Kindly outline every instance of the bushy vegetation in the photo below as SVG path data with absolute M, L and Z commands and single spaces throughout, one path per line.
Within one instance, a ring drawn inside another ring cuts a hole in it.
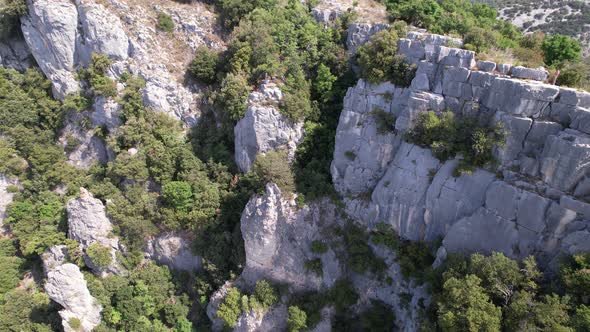
M 289 193 L 293 193 L 295 190 L 294 176 L 290 167 L 286 150 L 281 150 L 279 151 L 273 151 L 263 154 L 258 155 L 253 166 L 252 171 L 261 182 L 262 185 L 269 183 L 275 183 L 280 188 L 282 192 Z
M 211 84 L 215 83 L 220 64 L 220 55 L 216 52 L 207 47 L 201 46 L 196 50 L 194 59 L 192 61 L 189 67 L 189 71 L 192 76 L 198 80 L 202 82 L 207 84 Z
M 217 316 L 224 322 L 227 327 L 234 327 L 238 319 L 242 313 L 246 313 L 252 310 L 265 311 L 277 303 L 279 299 L 277 290 L 267 280 L 260 280 L 256 282 L 254 293 L 250 296 L 242 294 L 237 288 L 233 287 L 229 288 L 225 297 L 218 307 Z
M 169 14 L 163 13 L 165 12 L 160 12 L 159 14 L 158 12 L 157 22 L 157 26 L 156 24 L 157 29 L 166 32 L 170 33 L 174 31 L 174 22 Z
M 448 111 L 439 116 L 434 112 L 430 111 L 419 114 L 415 127 L 407 133 L 406 137 L 411 143 L 430 148 L 435 156 L 443 162 L 458 155 L 462 157 L 455 172 L 456 176 L 465 172 L 471 172 L 474 168 L 488 165 L 494 162 L 493 148 L 504 144 L 505 136 L 503 129 L 498 126 L 487 126 L 479 124 L 476 118 L 466 117 L 456 117 L 453 112 Z
M 0 39 L 8 37 L 13 33 L 15 28 L 19 22 L 19 17 L 27 13 L 27 6 L 25 0 L 3 0 L 0 4 Z
M 86 253 L 94 265 L 99 266 L 97 267 L 103 268 L 107 267 L 112 264 L 111 248 L 104 246 L 97 242 L 95 242 L 86 249 Z
M 584 283 L 585 271 L 576 275 L 576 271 L 583 271 L 583 265 L 576 265 L 575 261 L 584 260 L 583 255 L 573 256 L 571 263 L 566 263 L 562 269 L 561 277 L 565 284 L 549 289 L 541 281 L 542 274 L 538 269 L 534 258 L 530 257 L 520 262 L 510 259 L 499 253 L 494 253 L 489 256 L 474 254 L 469 257 L 465 257 L 453 255 L 448 258 L 444 266 L 438 271 L 439 277 L 433 284 L 434 303 L 429 320 L 433 325 L 423 322 L 423 328 L 438 328 L 444 331 L 471 330 L 484 331 L 514 331 L 527 330 L 550 331 L 582 331 L 588 326 L 587 303 L 587 288 L 568 288 L 566 280 Z M 575 292 L 586 291 L 585 298 L 577 297 Z
M 399 38 L 403 38 L 407 32 L 407 28 L 402 24 L 396 24 L 391 29 L 381 31 L 372 36 L 370 41 L 358 49 L 357 55 L 357 59 L 361 68 L 361 76 L 370 82 L 376 84 L 385 81 L 391 81 L 392 83 L 402 87 L 408 87 L 415 75 L 416 67 L 406 62 L 404 56 L 397 53 L 397 45 Z

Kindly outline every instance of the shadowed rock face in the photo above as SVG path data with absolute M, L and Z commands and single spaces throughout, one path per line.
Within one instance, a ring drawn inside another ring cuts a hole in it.
M 165 265 L 172 269 L 193 272 L 199 270 L 201 267 L 201 257 L 193 254 L 190 240 L 175 234 L 165 234 L 149 241 L 146 252 L 147 257 L 157 262 L 158 264 Z
M 369 226 L 379 222 L 389 222 L 403 237 L 414 240 L 432 240 L 442 237 L 444 246 L 450 251 L 468 252 L 485 252 L 500 251 L 512 257 L 523 257 L 532 253 L 543 258 L 546 264 L 561 252 L 571 253 L 581 249 L 590 238 L 590 205 L 585 201 L 590 195 L 587 164 L 590 153 L 590 140 L 586 128 L 590 94 L 543 83 L 545 70 L 516 67 L 508 71 L 504 65 L 487 62 L 476 69 L 473 52 L 446 47 L 445 37 L 410 31 L 407 38 L 399 40 L 399 52 L 418 67 L 416 76 L 409 88 L 400 88 L 387 83 L 372 85 L 361 81 L 347 92 L 337 131 L 332 172 L 335 188 L 345 197 L 347 213 Z M 494 152 L 499 163 L 497 171 L 478 170 L 455 178 L 452 173 L 458 162 L 454 159 L 441 164 L 428 150 L 404 142 L 404 132 L 412 126 L 419 113 L 447 109 L 459 115 L 476 115 L 482 122 L 500 124 L 506 132 L 506 143 Z M 396 117 L 395 126 L 379 134 L 373 111 L 377 108 Z
M 248 172 L 251 168 L 256 158 L 257 154 L 264 153 L 281 149 L 286 149 L 290 160 L 294 159 L 295 151 L 303 136 L 303 122 L 294 123 L 278 111 L 279 104 L 282 99 L 282 93 L 280 89 L 276 84 L 270 82 L 266 82 L 260 85 L 258 91 L 252 92 L 248 99 L 248 106 L 244 118 L 239 121 L 234 128 L 235 140 L 235 160 L 241 172 Z

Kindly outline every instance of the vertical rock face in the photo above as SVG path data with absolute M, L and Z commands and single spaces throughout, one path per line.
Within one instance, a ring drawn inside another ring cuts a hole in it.
M 532 254 L 545 258 L 545 264 L 560 252 L 572 253 L 584 247 L 583 241 L 590 241 L 590 205 L 586 201 L 590 195 L 590 171 L 587 167 L 590 148 L 589 119 L 590 94 L 539 82 L 546 78 L 544 70 L 516 67 L 509 71 L 505 70 L 507 66 L 488 62 L 477 68 L 473 52 L 445 46 L 462 42 L 442 36 L 412 32 L 399 41 L 398 51 L 417 66 L 416 76 L 408 88 L 402 89 L 387 83 L 371 85 L 361 81 L 347 92 L 338 127 L 331 171 L 335 187 L 345 198 L 347 212 L 369 226 L 379 222 L 386 222 L 392 225 L 402 237 L 414 240 L 432 240 L 442 237 L 444 247 L 451 252 L 485 252 L 500 251 L 512 257 L 522 257 Z M 476 116 L 482 123 L 500 124 L 506 132 L 506 144 L 496 148 L 495 155 L 499 162 L 497 170 L 476 170 L 471 174 L 452 176 L 459 160 L 442 163 L 427 150 L 404 142 L 404 132 L 412 127 L 421 112 L 450 110 L 456 114 Z M 380 131 L 374 115 L 376 109 L 394 117 L 395 125 Z
M 269 82 L 264 82 L 259 88 L 259 90 L 251 93 L 248 99 L 248 106 L 244 118 L 239 121 L 234 128 L 235 140 L 235 160 L 241 172 L 248 172 L 252 166 L 256 158 L 257 154 L 282 149 L 287 149 L 289 158 L 293 159 L 298 143 L 303 139 L 303 122 L 294 123 L 278 111 L 278 105 L 282 98 L 282 93 L 276 84 Z
M 347 33 L 347 38 L 346 43 L 347 49 L 351 54 L 355 54 L 359 47 L 369 41 L 371 36 L 380 31 L 387 29 L 389 26 L 385 24 L 356 23 L 354 23 L 349 26 Z
M 199 270 L 201 267 L 201 257 L 193 254 L 190 241 L 179 235 L 171 234 L 165 234 L 149 241 L 146 252 L 146 256 L 151 259 L 155 260 L 158 264 L 165 265 L 172 269 L 193 272 Z
M 36 1 L 28 0 L 28 15 L 21 18 L 22 30 L 27 43 L 40 68 L 53 83 L 53 91 L 55 97 L 62 99 L 69 93 L 75 92 L 80 88 L 73 72 L 77 59 L 75 52 L 77 41 L 78 13 L 75 4 L 68 0 L 40 0 Z
M 70 200 L 67 204 L 68 224 L 68 237 L 79 242 L 82 250 L 86 251 L 92 244 L 97 244 L 110 250 L 112 261 L 108 266 L 97 266 L 87 254 L 85 257 L 86 264 L 96 273 L 100 275 L 105 275 L 109 273 L 113 273 L 117 274 L 124 273 L 124 269 L 118 264 L 116 252 L 119 250 L 119 239 L 112 234 L 112 224 L 106 215 L 105 208 L 102 202 L 94 197 L 86 189 L 80 188 L 80 198 Z
M 22 35 L 18 34 L 0 42 L 0 64 L 6 68 L 10 68 L 21 71 L 25 70 L 33 65 L 33 57 Z
M 45 289 L 49 297 L 64 308 L 59 312 L 62 319 L 62 323 L 65 331 L 70 332 L 78 331 L 89 332 L 100 324 L 102 307 L 95 298 L 91 296 L 83 275 L 75 264 L 66 263 L 58 266 L 48 271 L 47 276 L 47 281 L 45 285 Z M 69 323 L 73 319 L 78 319 L 82 326 L 78 329 L 72 328 Z
M 265 195 L 252 198 L 244 210 L 241 220 L 241 229 L 245 244 L 246 258 L 246 264 L 241 278 L 249 285 L 254 285 L 257 280 L 266 279 L 281 283 L 286 283 L 297 290 L 316 289 L 323 287 L 330 287 L 343 273 L 334 253 L 330 250 L 321 256 L 324 268 L 323 277 L 319 277 L 312 273 L 307 273 L 304 264 L 307 260 L 314 258 L 310 248 L 313 240 L 322 240 L 322 231 L 337 222 L 333 205 L 326 203 L 323 209 L 319 206 L 307 207 L 298 211 L 294 201 L 286 199 L 275 184 L 267 184 Z

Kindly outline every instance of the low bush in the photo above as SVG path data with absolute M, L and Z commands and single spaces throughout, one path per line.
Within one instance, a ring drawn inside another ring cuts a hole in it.
M 290 167 L 286 151 L 282 150 L 277 151 L 273 151 L 263 154 L 258 155 L 252 169 L 252 173 L 254 173 L 260 181 L 262 186 L 266 185 L 268 183 L 274 183 L 285 193 L 291 193 L 295 191 L 294 175 Z
M 289 332 L 299 332 L 307 329 L 307 316 L 305 312 L 296 306 L 290 306 L 288 309 L 288 314 L 289 314 L 287 323 Z
M 493 151 L 494 147 L 503 145 L 505 141 L 505 134 L 501 126 L 485 126 L 478 123 L 477 119 L 469 117 L 455 117 L 453 113 L 448 111 L 439 116 L 433 111 L 419 114 L 415 127 L 406 133 L 406 137 L 411 143 L 430 148 L 435 156 L 440 160 L 445 161 L 459 155 L 463 157 L 455 173 L 457 175 L 472 171 L 474 167 L 482 167 L 494 163 Z
M 170 33 L 174 30 L 174 23 L 171 16 L 161 11 L 158 15 L 157 20 L 157 24 L 156 26 L 159 30 Z
M 321 277 L 323 274 L 323 267 L 321 259 L 317 258 L 315 259 L 307 260 L 304 264 L 304 266 L 307 271 L 315 273 L 316 275 Z
M 112 262 L 111 248 L 104 246 L 97 242 L 90 244 L 90 246 L 86 249 L 86 253 L 92 262 L 94 264 L 101 268 L 108 267 Z
M 380 108 L 375 108 L 371 113 L 371 115 L 375 120 L 377 127 L 377 132 L 382 135 L 384 135 L 392 132 L 395 126 L 396 118 L 393 114 L 387 112 Z
M 328 245 L 321 241 L 317 240 L 311 243 L 311 252 L 317 254 L 322 254 L 327 252 L 328 250 Z
M 231 288 L 224 299 L 221 303 L 218 308 L 217 315 L 228 327 L 234 327 L 238 319 L 242 312 L 241 307 L 241 295 L 240 291 L 236 288 Z
M 390 81 L 397 86 L 406 87 L 410 85 L 415 75 L 416 66 L 407 63 L 403 55 L 397 54 L 397 44 L 401 34 L 405 33 L 405 29 L 391 29 L 381 31 L 372 36 L 370 41 L 358 49 L 357 55 L 357 59 L 361 69 L 361 76 L 370 82 L 376 84 L 385 81 Z

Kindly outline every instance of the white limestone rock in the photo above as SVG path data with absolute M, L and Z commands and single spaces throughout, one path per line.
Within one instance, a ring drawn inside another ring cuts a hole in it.
M 278 104 L 282 99 L 282 93 L 276 84 L 269 82 L 265 82 L 260 86 L 258 91 L 252 92 L 249 97 L 247 110 L 244 118 L 239 121 L 234 128 L 235 140 L 235 159 L 239 169 L 245 173 L 250 170 L 258 154 L 283 149 L 287 150 L 289 159 L 293 160 L 297 146 L 303 138 L 303 122 L 294 123 L 278 111 Z
M 360 79 L 356 86 L 349 89 L 344 100 L 344 108 L 340 116 L 336 137 L 336 142 L 331 170 L 333 182 L 336 190 L 342 194 L 362 194 L 372 189 L 383 175 L 389 163 L 393 158 L 401 140 L 392 132 L 380 132 L 373 111 L 378 110 L 397 116 L 406 105 L 410 93 L 408 89 L 397 88 L 389 83 L 383 83 L 379 85 L 372 85 Z
M 25 39 L 36 61 L 43 72 L 53 82 L 53 93 L 56 98 L 63 99 L 67 94 L 79 91 L 79 85 L 75 78 L 74 71 L 77 59 L 76 53 L 78 18 L 78 13 L 75 4 L 68 0 L 28 0 L 28 14 L 21 18 L 21 28 Z
M 120 250 L 119 241 L 112 233 L 113 228 L 111 223 L 106 214 L 105 208 L 102 202 L 98 199 L 94 198 L 90 192 L 83 188 L 80 188 L 80 197 L 69 200 L 66 206 L 68 218 L 68 237 L 79 242 L 82 250 L 86 251 L 89 246 L 96 243 L 104 247 L 110 248 L 112 260 L 111 264 L 105 267 L 101 267 L 94 264 L 88 256 L 85 256 L 85 262 L 95 273 L 101 276 L 107 275 L 111 273 L 117 274 L 121 274 L 125 272 L 124 268 L 117 262 L 117 251 Z
M 519 116 L 534 117 L 540 116 L 546 109 L 553 100 L 558 96 L 559 88 L 551 85 L 533 82 L 526 82 L 521 80 L 509 78 L 502 78 L 498 77 L 493 82 L 489 93 L 483 101 L 484 106 L 495 111 L 500 111 Z
M 102 5 L 90 3 L 80 3 L 78 6 L 79 21 L 81 22 L 81 36 L 78 38 L 81 45 L 79 57 L 79 61 L 86 64 L 89 63 L 91 54 L 96 53 L 106 55 L 113 60 L 118 61 L 127 59 L 129 54 L 129 40 L 123 28 L 120 20 L 106 11 Z
M 281 304 L 261 312 L 260 311 L 252 310 L 250 312 L 242 314 L 238 320 L 233 330 L 235 332 L 260 332 L 283 331 L 287 329 L 288 310 L 286 304 Z
M 590 136 L 573 130 L 568 129 L 556 135 L 548 136 L 541 158 L 541 177 L 546 183 L 555 188 L 566 192 L 574 190 L 578 184 L 585 176 L 588 170 L 590 157 Z
M 4 233 L 3 227 L 3 222 L 6 217 L 6 212 L 7 208 L 12 202 L 14 197 L 14 193 L 8 190 L 9 188 L 14 186 L 19 187 L 19 182 L 17 178 L 9 177 L 3 174 L 0 174 L 0 228 L 2 228 L 0 233 Z
M 45 285 L 46 292 L 51 299 L 61 305 L 63 308 L 59 313 L 62 319 L 63 328 L 67 332 L 90 332 L 100 324 L 102 307 L 95 298 L 91 296 L 83 275 L 78 267 L 73 264 L 67 263 L 50 270 L 47 274 L 47 282 Z M 69 322 L 73 318 L 79 319 L 81 323 L 81 327 L 77 329 L 70 327 Z
M 80 113 L 71 113 L 66 117 L 65 124 L 58 141 L 63 146 L 66 151 L 69 164 L 81 169 L 88 169 L 93 165 L 97 163 L 102 164 L 106 164 L 110 159 L 109 153 L 105 141 L 101 138 L 95 135 L 94 131 L 82 127 L 81 123 L 85 121 L 86 114 Z
M 347 49 L 350 54 L 356 54 L 358 48 L 368 42 L 373 35 L 380 31 L 387 29 L 389 26 L 385 24 L 356 23 L 354 23 L 349 26 L 347 33 L 347 38 L 346 43 Z
M 322 230 L 337 222 L 335 215 L 335 208 L 326 200 L 314 205 L 298 210 L 294 201 L 288 200 L 276 185 L 271 183 L 266 186 L 266 193 L 262 196 L 256 196 L 251 199 L 244 210 L 241 219 L 241 228 L 246 256 L 246 265 L 240 279 L 247 285 L 253 286 L 260 279 L 264 279 L 279 283 L 285 283 L 297 290 L 317 290 L 322 287 L 330 287 L 342 274 L 341 267 L 337 258 L 331 250 L 321 256 L 323 264 L 323 277 L 310 273 L 306 273 L 305 262 L 316 257 L 311 251 L 311 243 L 315 240 L 323 240 Z
M 548 71 L 542 67 L 536 68 L 538 69 L 527 68 L 520 66 L 515 66 L 517 67 L 512 67 L 510 73 L 512 77 L 516 78 L 533 80 L 538 81 L 546 81 L 549 75 Z
M 437 172 L 440 165 L 439 161 L 433 157 L 430 150 L 403 142 L 400 147 L 395 157 L 387 171 L 374 190 L 372 196 L 372 203 L 376 205 L 378 213 L 378 220 L 389 224 L 404 238 L 415 240 L 424 239 L 424 216 L 426 193 L 431 181 L 431 176 Z
M 200 270 L 202 258 L 193 254 L 190 241 L 185 237 L 175 234 L 165 234 L 149 241 L 148 242 L 146 253 L 147 258 L 155 260 L 158 264 L 167 266 L 172 269 L 193 272 Z

